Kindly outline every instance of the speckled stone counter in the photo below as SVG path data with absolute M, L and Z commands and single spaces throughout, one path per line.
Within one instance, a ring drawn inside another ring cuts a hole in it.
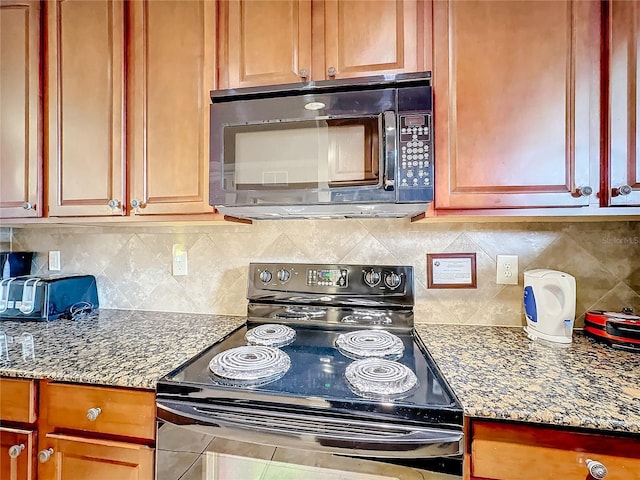
M 620 351 L 587 337 L 580 331 L 575 331 L 572 345 L 565 347 L 530 341 L 519 327 L 429 325 L 419 324 L 416 329 L 443 374 L 463 405 L 466 415 L 473 417 L 501 419 L 632 433 L 640 433 L 640 353 Z
M 60 319 L 49 322 L 26 322 L 0 321 L 0 331 L 15 339 L 9 346 L 9 362 L 0 360 L 0 376 L 41 379 L 45 378 L 62 381 L 150 389 L 155 389 L 157 380 L 243 323 L 244 317 L 112 310 L 100 310 L 96 316 L 79 320 Z M 23 333 L 31 333 L 34 339 L 35 358 L 23 359 L 20 340 Z

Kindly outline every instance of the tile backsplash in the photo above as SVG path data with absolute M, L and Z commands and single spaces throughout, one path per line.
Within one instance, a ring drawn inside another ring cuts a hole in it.
M 33 273 L 47 272 L 47 251 L 61 251 L 61 273 L 87 273 L 97 276 L 101 307 L 108 308 L 243 315 L 246 310 L 247 265 L 253 261 L 279 261 L 333 263 L 364 263 L 413 265 L 415 274 L 416 321 L 430 323 L 524 325 L 522 305 L 523 271 L 532 268 L 551 268 L 575 275 L 577 284 L 577 326 L 581 326 L 585 311 L 596 308 L 619 310 L 626 305 L 640 313 L 640 222 L 512 223 L 413 223 L 401 220 L 264 221 L 249 225 L 229 223 L 205 226 L 41 226 L 9 229 L 0 227 L 4 247 L 8 242 L 13 250 L 35 250 Z M 477 289 L 427 289 L 426 253 L 475 253 L 477 268 Z M 510 254 L 519 256 L 519 285 L 497 285 L 495 281 L 497 254 Z M 172 276 L 172 247 L 181 244 L 188 251 L 188 276 Z

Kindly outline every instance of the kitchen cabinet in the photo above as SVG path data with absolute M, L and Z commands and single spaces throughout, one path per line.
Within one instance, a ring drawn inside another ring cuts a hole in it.
M 35 480 L 35 451 L 37 447 L 35 431 L 0 426 L 0 478 L 8 480 Z
M 153 392 L 129 389 L 50 382 L 41 382 L 41 418 L 39 434 L 39 480 L 76 480 L 88 478 L 109 480 L 114 479 L 151 480 L 154 474 L 155 396 Z
M 47 71 L 49 216 L 105 216 L 208 213 L 214 210 L 208 204 L 208 91 L 214 87 L 215 6 L 213 2 L 150 1 L 126 2 L 115 0 L 57 0 L 47 2 L 48 49 L 47 54 Z
M 638 94 L 639 74 L 638 40 L 640 35 L 640 5 L 636 2 L 615 0 L 607 3 L 608 12 L 609 78 L 608 98 L 609 112 L 609 121 L 605 133 L 607 141 L 608 173 L 603 180 L 603 201 L 605 205 L 616 206 L 640 206 L 640 157 L 638 153 L 638 145 L 640 105 L 640 98 Z
M 376 2 L 351 0 L 287 0 L 262 2 L 240 0 L 220 2 L 220 40 L 218 54 L 220 69 L 219 85 L 222 89 L 261 85 L 419 71 L 429 69 L 430 7 L 430 2 L 411 0 L 381 0 Z
M 600 44 L 601 2 L 565 1 L 522 1 L 478 0 L 465 2 L 447 1 L 434 2 L 434 53 L 436 210 L 544 207 L 577 207 L 598 204 L 598 183 L 600 164 Z
M 42 217 L 42 120 L 40 70 L 40 18 L 41 13 L 40 2 L 35 0 L 0 0 L 0 96 L 1 100 L 0 105 L 0 218 Z
M 209 205 L 209 91 L 215 88 L 215 25 L 216 3 L 209 1 L 161 1 L 130 2 L 129 88 L 127 100 L 129 142 L 127 146 L 130 178 L 130 206 L 136 214 L 208 213 L 214 210 Z
M 35 423 L 37 419 L 37 386 L 35 381 L 23 379 L 16 379 L 0 377 L 0 478 L 8 480 L 36 480 L 35 456 L 37 445 L 37 435 Z
M 580 480 L 591 479 L 587 465 L 588 460 L 598 462 L 605 466 L 608 472 L 606 478 L 613 480 L 640 480 L 640 441 L 637 437 L 587 433 L 544 426 L 480 420 L 471 420 L 470 455 L 466 478 L 488 480 L 540 480 L 547 479 Z
M 124 68 L 125 62 L 124 39 L 124 2 L 116 0 L 99 0 L 88 2 L 81 0 L 53 0 L 46 2 L 47 52 L 46 72 L 47 76 L 48 147 L 48 216 L 122 215 L 123 211 L 119 206 L 125 201 L 125 189 Z

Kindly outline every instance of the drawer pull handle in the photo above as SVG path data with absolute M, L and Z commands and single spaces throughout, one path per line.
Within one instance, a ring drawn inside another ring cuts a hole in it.
M 586 459 L 586 465 L 588 469 L 590 474 L 593 478 L 597 480 L 601 480 L 605 478 L 608 472 L 606 466 L 600 462 L 589 459 Z
M 44 450 L 43 450 L 38 453 L 38 459 L 40 463 L 44 463 L 48 461 L 53 453 L 54 453 L 54 449 L 53 448 L 49 448 Z
M 86 416 L 89 421 L 95 421 L 98 417 L 102 411 L 100 407 L 96 407 L 94 408 L 90 408 L 87 412 Z
M 18 444 L 20 445 L 15 445 L 11 446 L 8 450 L 8 453 L 11 458 L 17 458 L 25 448 L 25 444 Z

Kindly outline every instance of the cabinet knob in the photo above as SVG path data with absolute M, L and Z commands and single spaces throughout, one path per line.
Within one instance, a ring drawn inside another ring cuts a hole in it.
M 139 209 L 147 207 L 145 206 L 147 205 L 137 199 L 132 199 L 130 203 L 131 207 L 136 210 Z
M 303 69 L 298 73 L 300 73 L 300 77 L 303 79 L 307 79 L 309 76 L 308 70 L 304 69 Z
M 608 472 L 604 464 L 600 462 L 589 459 L 586 459 L 586 465 L 588 469 L 590 474 L 593 478 L 597 480 L 601 480 L 605 478 Z
M 92 422 L 96 420 L 101 413 L 102 409 L 98 407 L 94 407 L 89 409 L 86 414 L 87 419 Z
M 623 196 L 625 196 L 630 194 L 634 191 L 630 185 L 624 184 L 612 189 L 612 197 Z
M 335 67 L 329 67 L 327 73 L 329 77 L 335 77 L 337 71 Z
M 24 202 L 23 205 L 23 209 L 28 210 L 32 210 L 34 209 L 34 205 L 32 203 L 28 202 Z
M 579 196 L 587 197 L 592 195 L 593 193 L 593 188 L 590 186 L 587 185 L 579 187 L 576 190 L 576 194 Z
M 18 444 L 20 445 L 15 445 L 11 446 L 8 450 L 8 453 L 11 458 L 17 458 L 25 448 L 25 444 Z
M 49 448 L 44 450 L 43 450 L 38 453 L 38 459 L 40 463 L 44 463 L 48 461 L 54 452 L 54 448 Z
M 115 199 L 110 199 L 107 206 L 113 210 L 121 208 L 121 203 L 120 201 Z

